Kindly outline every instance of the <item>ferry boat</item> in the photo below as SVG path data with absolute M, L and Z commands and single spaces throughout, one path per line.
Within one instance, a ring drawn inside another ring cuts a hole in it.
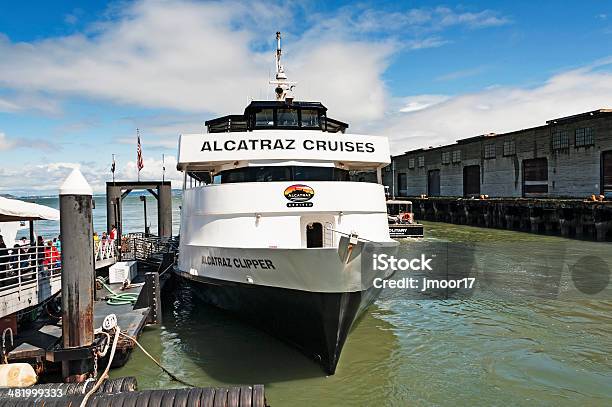
M 276 76 L 270 83 L 274 85 L 276 101 L 252 101 L 241 115 L 230 115 L 206 121 L 207 134 L 184 134 L 180 136 L 177 168 L 184 173 L 179 257 L 175 273 L 198 286 L 195 292 L 210 304 L 230 311 L 297 348 L 320 363 L 328 374 L 334 374 L 348 333 L 365 310 L 378 296 L 380 289 L 373 285 L 374 278 L 389 278 L 388 272 L 372 270 L 372 256 L 365 255 L 368 244 L 392 250 L 399 244 L 390 238 L 381 169 L 390 163 L 388 139 L 379 136 L 347 134 L 348 124 L 328 117 L 326 108 L 322 103 L 294 100 L 293 92 L 296 83 L 288 81 L 281 62 L 280 33 L 277 33 Z M 351 181 L 351 171 L 372 171 L 376 182 Z
M 412 207 L 413 205 L 411 201 L 405 200 L 388 200 L 386 203 L 387 207 L 390 236 L 395 239 L 418 238 L 424 237 L 424 227 L 422 224 L 415 222 Z

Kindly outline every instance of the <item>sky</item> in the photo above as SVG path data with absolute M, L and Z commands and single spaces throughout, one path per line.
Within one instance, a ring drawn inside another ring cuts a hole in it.
M 180 175 L 175 171 L 178 134 L 204 132 L 203 121 L 228 114 L 240 114 L 251 99 L 273 99 L 273 88 L 267 83 L 274 68 L 275 31 L 283 31 L 284 66 L 290 80 L 297 81 L 296 100 L 322 101 L 331 117 L 350 123 L 349 132 L 389 136 L 393 155 L 412 149 L 452 143 L 459 139 L 492 132 L 500 133 L 543 124 L 546 120 L 612 106 L 612 1 L 476 1 L 458 2 L 412 1 L 366 1 L 362 2 L 290 0 L 274 2 L 154 0 L 104 2 L 55 0 L 0 3 L 0 194 L 29 195 L 53 195 L 72 168 L 79 167 L 96 192 L 104 191 L 114 153 L 117 164 L 116 179 L 136 179 L 136 129 L 140 130 L 145 165 L 141 179 L 161 179 L 163 154 L 169 179 L 180 188 Z

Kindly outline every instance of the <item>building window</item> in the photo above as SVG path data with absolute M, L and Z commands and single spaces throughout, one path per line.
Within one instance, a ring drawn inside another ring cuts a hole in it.
M 424 168 L 425 164 L 424 156 L 419 156 L 418 159 L 418 167 L 422 168 L 423 166 Z
M 551 144 L 553 150 L 558 150 L 565 149 L 569 148 L 569 136 L 567 130 L 557 130 L 552 133 L 552 137 Z
M 442 152 L 442 164 L 450 164 L 450 152 L 448 151 L 446 152 Z
M 594 145 L 593 128 L 590 127 L 586 128 L 580 128 L 575 130 L 575 147 L 583 147 L 590 146 Z
M 461 161 L 461 150 L 454 150 L 452 154 L 452 162 L 455 163 L 460 163 Z
M 496 157 L 496 153 L 495 144 L 493 143 L 489 143 L 484 146 L 484 158 L 487 159 L 491 159 Z
M 408 168 L 410 169 L 414 169 L 415 167 L 415 160 L 414 158 L 410 158 L 408 161 Z
M 516 150 L 515 141 L 513 140 L 506 140 L 504 141 L 503 150 L 503 156 L 511 156 L 516 155 Z

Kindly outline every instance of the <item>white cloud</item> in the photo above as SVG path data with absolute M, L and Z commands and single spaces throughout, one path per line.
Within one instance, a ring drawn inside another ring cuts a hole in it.
M 142 0 L 137 2 L 114 4 L 107 13 L 111 18 L 96 23 L 82 33 L 17 44 L 0 35 L 0 54 L 4 57 L 0 69 L 0 86 L 34 94 L 41 91 L 46 95 L 75 95 L 150 108 L 163 108 L 186 112 L 224 114 L 241 112 L 249 98 L 269 97 L 273 93 L 267 77 L 273 66 L 273 37 L 276 30 L 294 26 L 295 18 L 305 18 L 308 29 L 298 40 L 288 31 L 285 63 L 290 79 L 298 80 L 297 97 L 304 98 L 313 97 L 326 103 L 332 115 L 346 121 L 371 121 L 382 117 L 388 95 L 382 76 L 393 53 L 403 49 L 415 50 L 440 46 L 449 42 L 439 35 L 428 35 L 451 26 L 477 28 L 505 24 L 508 20 L 491 11 L 464 12 L 446 8 L 411 9 L 401 13 L 350 7 L 323 15 L 313 14 L 306 10 L 301 16 L 295 3 L 252 3 L 230 0 L 202 3 L 183 0 Z M 377 30 L 379 35 L 367 38 L 363 34 Z M 5 103 L 4 109 L 18 109 Z
M 29 111 L 34 110 L 46 114 L 53 115 L 58 114 L 61 110 L 57 101 L 43 96 L 26 92 L 18 92 L 8 97 L 0 97 L 0 112 L 11 113 Z
M 48 141 L 39 139 L 30 139 L 10 137 L 4 133 L 0 131 L 0 151 L 5 151 L 12 150 L 18 148 L 26 148 L 44 150 L 49 150 L 53 148 L 59 148 L 56 146 L 52 143 Z
M 19 168 L 12 168 L 0 167 L 0 177 L 3 181 L 0 187 L 0 193 L 10 193 L 16 195 L 28 195 L 33 193 L 37 195 L 57 195 L 60 186 L 64 180 L 74 168 L 79 168 L 95 193 L 104 193 L 106 182 L 111 180 L 110 164 L 101 164 L 93 162 L 54 162 L 45 164 L 31 165 Z M 161 157 L 159 159 L 145 158 L 144 167 L 141 173 L 141 180 L 162 180 L 162 162 Z M 166 172 L 165 179 L 171 181 L 173 188 L 180 188 L 182 184 L 181 173 L 176 170 L 176 157 L 166 154 L 165 161 Z M 135 160 L 123 163 L 117 160 L 116 180 L 137 180 L 137 172 Z
M 14 148 L 15 144 L 16 143 L 12 140 L 8 139 L 8 138 L 5 133 L 0 132 L 0 151 L 5 151 Z
M 420 95 L 411 97 L 404 98 L 401 102 L 402 106 L 398 111 L 405 113 L 413 112 L 425 109 L 437 104 L 441 103 L 449 99 L 449 96 L 443 95 Z
M 452 42 L 448 40 L 445 40 L 438 36 L 432 36 L 434 37 L 429 37 L 421 39 L 410 40 L 404 43 L 406 47 L 411 50 L 415 50 L 431 48 L 436 48 Z
M 435 12 L 440 19 L 440 26 L 445 27 L 464 24 L 471 28 L 481 28 L 505 25 L 510 23 L 510 21 L 507 17 L 499 16 L 491 10 L 486 10 L 478 12 L 467 12 L 459 13 L 447 7 L 436 7 Z
M 490 132 L 501 133 L 545 124 L 547 120 L 603 108 L 612 107 L 612 70 L 607 69 L 612 63 L 609 59 L 600 61 L 590 66 L 557 74 L 542 84 L 533 88 L 510 87 L 493 87 L 479 92 L 455 96 L 431 105 L 389 118 L 387 124 L 380 124 L 383 133 L 391 138 L 393 154 L 399 154 L 411 149 L 453 143 L 457 140 Z M 428 99 L 429 95 L 414 96 L 411 100 Z
M 426 32 L 439 31 L 452 26 L 463 26 L 474 29 L 505 25 L 510 23 L 510 19 L 491 10 L 486 10 L 475 12 L 460 11 L 445 7 L 411 9 L 401 12 L 388 12 L 378 9 L 360 10 L 352 5 L 350 9 L 357 15 L 349 21 L 356 30 L 367 32 L 396 31 L 409 30 L 413 32 Z
M 0 68 L 0 86 L 34 92 L 41 91 L 64 95 L 76 95 L 153 108 L 168 108 L 189 112 L 206 112 L 224 114 L 242 111 L 248 98 L 272 92 L 267 78 L 273 64 L 272 40 L 277 27 L 288 24 L 281 19 L 288 14 L 288 7 L 256 5 L 231 1 L 200 3 L 176 0 L 172 1 L 146 0 L 127 5 L 115 20 L 98 24 L 91 35 L 78 34 L 26 43 L 12 43 L 7 37 L 0 37 L 0 54 L 4 55 Z M 366 119 L 376 118 L 383 111 L 374 104 L 383 103 L 384 85 L 380 77 L 386 66 L 385 60 L 391 49 L 377 43 L 346 40 L 331 44 L 322 40 L 313 32 L 286 46 L 288 59 L 285 63 L 292 79 L 306 82 L 308 90 L 319 91 L 318 96 L 348 115 L 347 121 L 360 115 Z M 253 51 L 253 44 L 266 37 L 265 52 Z M 350 87 L 342 86 L 348 77 L 356 79 Z M 297 58 L 299 48 L 308 54 Z M 374 95 L 359 100 L 366 93 Z

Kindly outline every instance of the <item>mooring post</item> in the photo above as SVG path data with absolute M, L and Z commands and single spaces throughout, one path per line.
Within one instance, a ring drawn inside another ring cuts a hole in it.
M 75 168 L 60 188 L 60 232 L 62 239 L 62 321 L 63 347 L 67 349 L 88 346 L 92 345 L 94 337 L 93 330 L 93 311 L 95 275 L 93 238 L 92 211 L 93 191 L 79 170 Z M 65 382 L 80 382 L 85 380 L 90 370 L 90 360 L 70 360 L 62 362 L 62 374 Z
M 149 323 L 154 324 L 162 324 L 161 302 L 160 289 L 159 278 L 159 274 L 155 272 L 146 272 L 145 275 L 145 286 L 148 291 L 147 295 L 149 302 L 150 312 Z
M 170 182 L 163 183 L 158 186 L 158 236 L 163 238 L 172 236 L 172 191 Z

